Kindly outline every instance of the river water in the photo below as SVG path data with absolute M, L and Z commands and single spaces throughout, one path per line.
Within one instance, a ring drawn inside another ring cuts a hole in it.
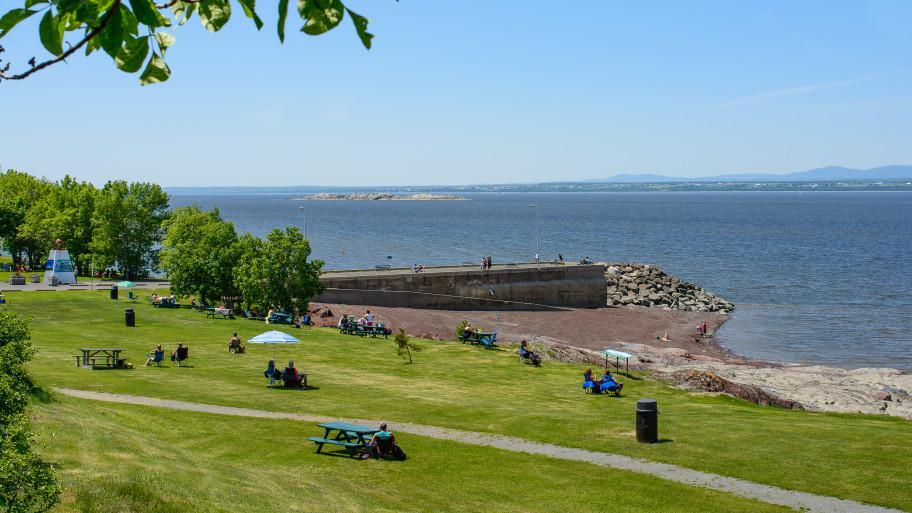
M 298 194 L 172 195 L 172 206 L 196 204 L 204 208 L 218 207 L 223 217 L 235 223 L 239 231 L 263 235 L 275 226 L 293 225 L 304 228 L 316 255 L 331 269 L 372 267 L 379 264 L 398 266 L 478 262 L 482 255 L 492 255 L 494 262 L 533 261 L 538 248 L 546 261 L 561 253 L 567 261 L 587 256 L 595 260 L 650 263 L 736 303 L 736 311 L 718 335 L 720 341 L 738 354 L 778 361 L 817 363 L 846 367 L 890 367 L 912 370 L 912 192 L 707 192 L 657 193 L 507 193 L 469 194 L 470 201 L 297 201 Z

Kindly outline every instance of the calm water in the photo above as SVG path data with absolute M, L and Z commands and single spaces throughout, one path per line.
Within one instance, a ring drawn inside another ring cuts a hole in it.
M 912 193 L 764 193 L 712 192 L 708 193 L 629 193 L 471 194 L 472 202 L 301 202 L 288 195 L 224 195 L 172 196 L 172 206 L 195 204 L 205 208 L 216 207 L 241 230 L 263 235 L 275 226 L 304 225 L 316 255 L 331 268 L 355 268 L 386 264 L 400 266 L 478 261 L 481 255 L 492 255 L 495 262 L 533 260 L 540 237 L 542 259 L 553 259 L 559 251 L 567 260 L 588 256 L 596 260 L 648 262 L 734 302 L 738 308 L 718 337 L 736 353 L 772 360 L 817 363 L 847 367 L 886 366 L 912 370 Z

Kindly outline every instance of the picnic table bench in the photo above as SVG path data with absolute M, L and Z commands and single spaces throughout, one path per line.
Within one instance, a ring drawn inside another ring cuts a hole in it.
M 118 348 L 81 348 L 82 355 L 75 355 L 76 363 L 76 367 L 107 368 L 126 368 L 126 360 L 119 355 L 125 350 Z
M 482 332 L 465 333 L 465 332 L 459 336 L 459 340 L 464 343 L 468 342 L 474 344 L 484 345 L 487 349 L 495 346 L 497 336 L 497 332 L 490 333 Z
M 206 318 L 214 318 L 219 317 L 225 319 L 230 319 L 234 318 L 232 309 L 222 308 L 206 308 Z
M 325 432 L 323 437 L 308 437 L 307 440 L 312 441 L 317 445 L 317 453 L 320 453 L 325 444 L 335 445 L 344 448 L 353 457 L 366 447 L 374 433 L 380 431 L 377 428 L 338 421 L 323 423 L 317 425 L 324 428 Z
M 357 335 L 362 337 L 367 336 L 375 337 L 382 336 L 387 340 L 389 334 L 385 326 L 381 324 L 375 325 L 365 325 L 354 322 L 343 324 L 340 328 L 340 333 L 343 334 Z

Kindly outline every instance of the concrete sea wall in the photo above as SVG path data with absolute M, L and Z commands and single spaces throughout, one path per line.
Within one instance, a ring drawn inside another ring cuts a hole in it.
M 488 270 L 452 267 L 430 268 L 418 274 L 406 269 L 326 272 L 321 279 L 327 289 L 313 301 L 317 302 L 437 309 L 496 309 L 537 310 L 563 307 L 580 308 L 597 308 L 606 306 L 605 265 L 552 265 L 517 264 L 513 265 L 500 265 Z

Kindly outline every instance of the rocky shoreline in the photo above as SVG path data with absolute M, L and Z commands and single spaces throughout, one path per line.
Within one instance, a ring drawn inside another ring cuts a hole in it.
M 388 193 L 353 193 L 349 194 L 335 193 L 319 193 L 300 197 L 293 199 L 298 200 L 339 201 L 467 201 L 469 198 L 453 195 L 421 193 L 408 195 Z
M 733 304 L 691 283 L 685 282 L 674 276 L 668 275 L 657 266 L 646 264 L 625 263 L 615 264 L 607 263 L 606 279 L 608 298 L 608 305 L 628 305 L 660 308 L 683 311 L 729 313 L 736 308 Z

